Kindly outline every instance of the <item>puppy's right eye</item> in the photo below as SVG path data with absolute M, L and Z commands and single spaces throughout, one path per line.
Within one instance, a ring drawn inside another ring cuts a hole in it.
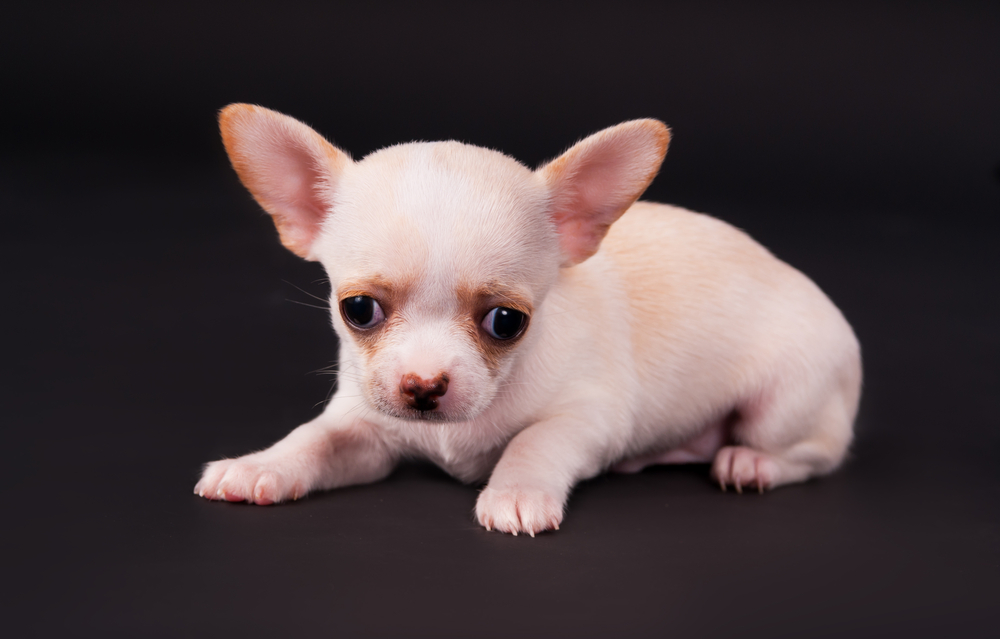
M 370 297 L 366 296 L 356 296 L 346 298 L 340 302 L 343 315 L 348 322 L 358 329 L 367 329 L 373 327 L 385 319 L 384 314 L 377 301 Z

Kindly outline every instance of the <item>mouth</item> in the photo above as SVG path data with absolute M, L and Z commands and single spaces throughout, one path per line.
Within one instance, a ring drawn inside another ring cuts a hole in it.
M 418 422 L 429 422 L 442 423 L 447 422 L 462 421 L 462 419 L 440 411 L 435 408 L 430 410 L 422 411 L 407 407 L 402 407 L 379 398 L 372 402 L 373 406 L 380 412 L 390 417 L 407 421 Z
M 425 411 L 407 409 L 396 411 L 396 417 L 410 421 L 443 422 L 452 421 L 447 414 L 438 411 L 433 409 Z

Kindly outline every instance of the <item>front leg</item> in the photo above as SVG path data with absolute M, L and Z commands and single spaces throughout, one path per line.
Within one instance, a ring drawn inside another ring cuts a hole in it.
M 602 471 L 618 447 L 614 435 L 625 430 L 611 427 L 612 422 L 596 412 L 586 416 L 582 414 L 562 415 L 539 422 L 522 431 L 510 441 L 494 470 L 486 488 L 481 492 L 476 505 L 476 515 L 480 524 L 488 530 L 497 530 L 515 535 L 523 531 L 534 537 L 535 533 L 558 528 L 563 518 L 564 507 L 570 491 L 577 482 L 596 475 Z
M 265 505 L 302 497 L 313 491 L 376 481 L 388 475 L 395 464 L 395 457 L 380 439 L 374 426 L 356 418 L 348 419 L 338 410 L 336 398 L 320 417 L 293 430 L 289 435 L 266 450 L 233 459 L 220 460 L 207 464 L 194 493 L 211 500 L 244 501 Z

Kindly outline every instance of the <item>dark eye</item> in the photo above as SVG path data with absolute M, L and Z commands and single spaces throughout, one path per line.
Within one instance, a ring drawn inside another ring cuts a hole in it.
M 525 324 L 526 315 L 519 311 L 504 307 L 498 307 L 491 310 L 484 318 L 482 325 L 489 335 L 500 340 L 508 340 L 520 334 Z
M 383 312 L 377 301 L 370 297 L 366 296 L 356 296 L 343 299 L 341 302 L 341 308 L 344 316 L 348 322 L 357 328 L 361 329 L 365 329 L 373 327 L 385 319 Z

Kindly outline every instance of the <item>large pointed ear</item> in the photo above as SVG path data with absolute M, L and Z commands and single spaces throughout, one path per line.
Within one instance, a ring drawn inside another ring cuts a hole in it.
M 651 118 L 625 122 L 601 131 L 579 142 L 562 155 L 540 168 L 538 172 L 548 186 L 551 199 L 551 213 L 559 234 L 564 267 L 578 264 L 594 254 L 611 225 L 640 197 L 658 172 L 666 153 L 670 137 L 669 129 L 660 121 Z
M 348 155 L 328 142 L 310 127 L 288 116 L 257 106 L 245 104 L 232 104 L 221 110 L 219 120 L 224 145 L 232 164 L 240 179 L 256 200 L 272 217 L 284 246 L 303 258 L 313 259 L 311 248 L 324 218 L 330 211 L 332 198 L 344 169 L 352 162 Z

